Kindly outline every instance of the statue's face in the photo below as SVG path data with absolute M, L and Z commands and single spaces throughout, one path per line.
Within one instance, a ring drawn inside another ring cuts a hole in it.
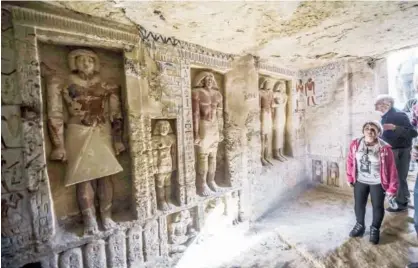
M 210 75 L 206 76 L 203 80 L 204 86 L 206 88 L 212 88 L 214 85 L 214 77 Z
M 271 91 L 273 89 L 274 85 L 274 81 L 271 79 L 267 79 L 267 80 L 264 84 L 264 90 Z
M 162 136 L 166 136 L 169 133 L 170 129 L 170 125 L 167 123 L 168 124 L 164 123 L 160 125 L 160 133 Z
M 86 74 L 91 74 L 94 72 L 95 66 L 95 62 L 93 58 L 85 55 L 81 55 L 77 57 L 76 58 L 76 66 L 77 70 Z

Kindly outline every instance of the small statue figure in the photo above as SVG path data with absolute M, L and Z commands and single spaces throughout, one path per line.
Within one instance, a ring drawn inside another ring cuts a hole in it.
M 322 164 L 320 160 L 313 160 L 314 162 L 313 171 L 314 181 L 319 181 L 317 182 L 323 183 L 322 172 Z
M 304 112 L 305 110 L 306 98 L 304 94 L 304 90 L 305 90 L 302 80 L 303 79 L 299 79 L 299 81 L 296 87 L 296 107 L 295 112 Z
M 307 98 L 307 105 L 309 106 L 315 105 L 313 106 L 318 105 L 315 102 L 315 83 L 312 78 L 309 78 L 305 85 L 306 94 Z M 310 99 L 312 102 L 312 104 L 310 105 Z
M 214 192 L 218 192 L 219 188 L 215 182 L 216 162 L 216 158 L 219 142 L 223 141 L 223 98 L 221 94 L 218 90 L 218 86 L 212 72 L 202 71 L 195 77 L 193 86 L 192 97 L 193 125 L 194 139 L 197 155 L 197 180 L 196 185 L 198 195 L 207 196 Z
M 70 52 L 68 56 L 69 67 L 72 72 L 68 77 L 64 78 L 54 75 L 47 78 L 47 103 L 49 135 L 52 143 L 51 160 L 67 162 L 65 181 L 65 186 L 76 185 L 77 199 L 83 217 L 84 229 L 85 234 L 93 234 L 99 231 L 95 214 L 94 200 L 96 191 L 98 197 L 102 224 L 105 229 L 112 228 L 115 224 L 111 217 L 111 211 L 113 195 L 113 188 L 111 176 L 124 170 L 115 156 L 126 150 L 122 138 L 123 121 L 119 96 L 120 86 L 103 82 L 99 74 L 100 68 L 99 58 L 93 51 L 85 49 L 78 49 Z M 64 107 L 68 110 L 68 120 L 64 131 Z
M 273 158 L 280 161 L 284 161 L 287 160 L 283 153 L 284 143 L 285 130 L 286 120 L 286 106 L 288 99 L 286 92 L 286 86 L 285 81 L 279 81 L 275 86 L 273 96 L 274 100 L 273 107 L 274 108 L 273 113 Z
M 173 220 L 173 222 L 169 225 L 168 232 L 170 248 L 170 254 L 180 253 L 184 252 L 187 248 L 187 244 L 191 238 L 195 237 L 197 233 L 193 227 L 193 219 L 191 218 L 189 210 L 186 209 L 177 213 Z
M 170 209 L 171 195 L 171 180 L 172 172 L 176 170 L 176 138 L 168 121 L 164 120 L 159 120 L 156 124 L 154 128 L 152 140 L 153 159 L 156 184 L 157 205 L 160 210 L 166 211 Z
M 333 162 L 330 164 L 329 175 L 329 179 L 328 184 L 334 186 L 339 187 L 339 168 L 337 163 Z
M 274 80 L 270 78 L 266 78 L 262 77 L 259 81 L 260 97 L 261 119 L 261 141 L 262 145 L 261 150 L 261 160 L 263 167 L 269 164 L 272 165 L 271 161 L 269 159 L 269 137 L 271 137 L 272 129 L 272 119 L 273 97 L 273 92 L 272 92 L 274 84 Z

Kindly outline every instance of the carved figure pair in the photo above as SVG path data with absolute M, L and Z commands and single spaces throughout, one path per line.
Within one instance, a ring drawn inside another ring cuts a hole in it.
M 261 153 L 261 159 L 262 165 L 272 165 L 269 159 L 269 143 L 271 143 L 268 137 L 273 137 L 272 143 L 273 147 L 273 158 L 282 161 L 286 160 L 283 152 L 284 142 L 284 135 L 286 120 L 286 106 L 288 98 L 286 94 L 286 85 L 284 81 L 280 81 L 276 83 L 274 79 L 262 77 L 259 80 L 260 98 L 261 118 L 261 140 L 262 144 Z

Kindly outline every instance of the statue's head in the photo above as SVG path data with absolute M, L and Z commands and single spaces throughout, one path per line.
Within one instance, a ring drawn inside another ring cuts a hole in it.
M 303 83 L 302 79 L 297 80 L 299 81 L 299 84 L 303 84 Z
M 173 133 L 171 126 L 169 122 L 165 120 L 161 120 L 157 122 L 154 128 L 153 135 L 158 135 L 165 136 L 169 134 Z
M 310 78 L 309 77 L 308 82 L 312 82 L 313 80 L 314 79 Z
M 282 93 L 286 93 L 286 86 L 285 81 L 281 80 L 279 80 L 275 85 L 273 91 L 276 92 Z
M 333 162 L 331 164 L 331 169 L 336 170 L 338 170 L 338 166 L 337 163 Z
M 273 90 L 275 82 L 272 78 L 261 77 L 259 80 L 259 89 L 261 90 L 265 90 L 269 91 Z
M 218 85 L 217 84 L 213 73 L 207 71 L 203 71 L 196 75 L 196 76 L 194 80 L 193 87 L 198 88 L 218 89 Z
M 188 209 L 178 212 L 174 219 L 174 222 L 180 222 L 186 219 L 190 218 L 190 213 Z
M 93 51 L 86 49 L 78 49 L 71 51 L 68 56 L 68 59 L 70 70 L 74 72 L 78 72 L 83 73 L 87 75 L 90 75 L 96 72 L 99 72 L 100 68 L 100 62 L 98 57 Z

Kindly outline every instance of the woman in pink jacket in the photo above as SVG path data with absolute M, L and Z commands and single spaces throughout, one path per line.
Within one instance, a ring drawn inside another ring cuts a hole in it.
M 396 195 L 398 184 L 398 175 L 391 146 L 379 138 L 382 131 L 382 126 L 377 121 L 368 121 L 363 126 L 363 137 L 356 139 L 351 142 L 347 160 L 347 180 L 349 185 L 354 188 L 355 213 L 357 222 L 350 233 L 350 237 L 358 237 L 363 236 L 365 229 L 365 223 L 364 223 L 367 200 L 370 192 L 373 210 L 373 221 L 370 227 L 370 242 L 378 245 L 380 237 L 380 229 L 384 214 L 384 204 L 385 194 L 392 198 Z

